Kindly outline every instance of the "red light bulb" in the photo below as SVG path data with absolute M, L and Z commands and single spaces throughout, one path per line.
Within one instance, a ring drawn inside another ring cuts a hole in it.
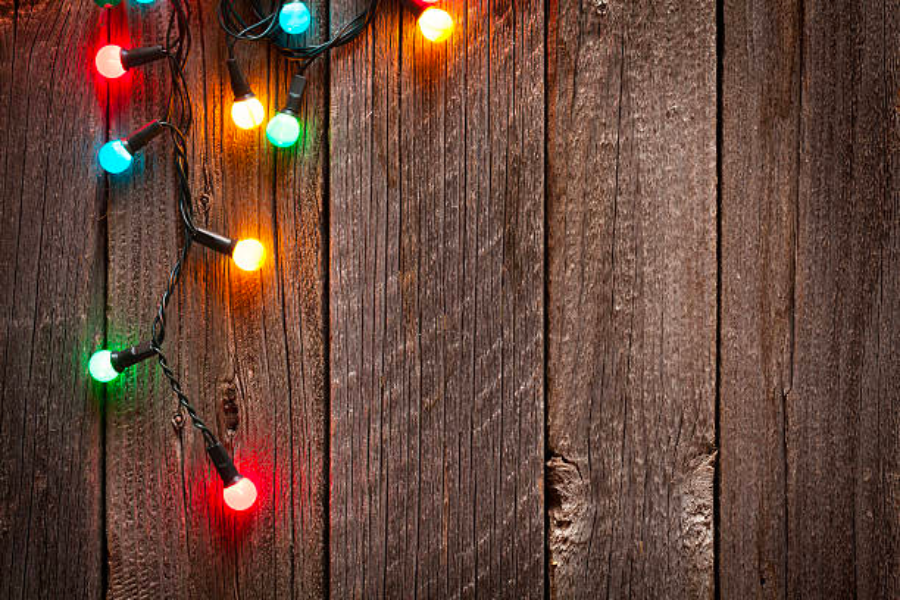
M 126 71 L 122 63 L 122 48 L 115 45 L 107 45 L 100 49 L 96 56 L 95 62 L 98 72 L 104 77 L 110 79 L 114 79 L 123 75 Z
M 230 508 L 236 511 L 243 511 L 252 507 L 257 499 L 257 491 L 255 486 L 252 481 L 244 477 L 232 485 L 225 488 L 223 492 L 224 501 Z

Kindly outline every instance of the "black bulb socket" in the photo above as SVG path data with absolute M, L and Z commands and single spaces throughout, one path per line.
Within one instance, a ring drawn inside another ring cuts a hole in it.
M 304 91 L 306 84 L 306 78 L 299 74 L 295 74 L 292 79 L 288 94 L 288 99 L 286 105 L 280 112 L 294 116 L 298 116 Z
M 242 478 L 230 456 L 221 443 L 218 442 L 213 445 L 207 447 L 206 450 L 217 471 L 223 482 L 224 487 L 229 487 L 239 482 Z
M 148 47 L 129 49 L 122 49 L 120 55 L 121 62 L 124 69 L 128 70 L 138 66 L 142 65 L 162 59 L 168 55 L 166 50 L 161 46 L 157 45 Z
M 141 128 L 124 140 L 124 144 L 129 153 L 133 155 L 149 143 L 154 138 L 158 136 L 163 131 L 164 127 L 159 120 L 154 120 Z
M 112 352 L 110 358 L 111 365 L 117 372 L 121 373 L 126 369 L 155 355 L 154 351 L 149 340 L 138 345 L 122 350 Z
M 237 62 L 236 58 L 232 57 L 227 59 L 227 66 L 232 90 L 234 95 L 235 101 L 240 101 L 254 96 L 251 88 L 247 80 Z
M 234 239 L 197 227 L 193 233 L 193 240 L 201 245 L 226 255 L 231 256 L 237 243 Z

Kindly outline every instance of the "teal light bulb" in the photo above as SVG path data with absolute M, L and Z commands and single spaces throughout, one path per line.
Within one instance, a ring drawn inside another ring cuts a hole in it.
M 300 135 L 300 125 L 298 120 L 295 116 L 282 112 L 278 112 L 269 122 L 266 129 L 266 136 L 273 145 L 282 148 L 290 147 L 296 143 Z
M 146 5 L 151 4 L 156 0 L 135 0 L 136 3 Z
M 125 146 L 123 140 L 115 140 L 105 143 L 101 148 L 98 156 L 101 167 L 110 174 L 118 174 L 123 172 L 129 168 L 133 161 L 133 157 Z
M 112 353 L 108 350 L 99 350 L 92 355 L 89 362 L 89 372 L 92 378 L 99 382 L 106 383 L 115 379 L 120 373 L 114 369 L 111 361 Z
M 294 0 L 284 5 L 281 10 L 279 16 L 279 26 L 287 33 L 293 35 L 298 35 L 303 33 L 310 27 L 311 21 L 311 14 L 308 8 L 304 2 L 298 0 Z

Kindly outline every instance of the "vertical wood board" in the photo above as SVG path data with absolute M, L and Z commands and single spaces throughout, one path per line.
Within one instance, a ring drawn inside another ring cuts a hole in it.
M 540 597 L 543 593 L 543 534 L 542 467 L 543 443 L 543 8 L 535 3 L 476 2 L 447 5 L 457 23 L 453 36 L 444 44 L 430 44 L 420 36 L 411 15 L 394 3 L 383 4 L 368 35 L 332 56 L 331 236 L 331 594 L 336 597 L 402 596 L 414 593 L 430 597 Z M 332 30 L 362 8 L 359 2 L 335 4 Z
M 583 4 L 550 2 L 549 52 L 548 224 L 549 228 L 548 485 L 550 595 L 557 598 L 632 597 L 713 597 L 713 476 L 715 455 L 716 283 L 716 162 L 715 3 L 604 2 Z
M 103 593 L 103 388 L 92 384 L 87 374 L 88 356 L 104 339 L 105 243 L 104 187 L 90 160 L 103 142 L 106 97 L 91 72 L 92 53 L 105 38 L 103 19 L 89 0 L 65 3 L 0 1 L 0 219 L 0 401 L 0 597 L 12 599 L 41 597 L 100 598 Z

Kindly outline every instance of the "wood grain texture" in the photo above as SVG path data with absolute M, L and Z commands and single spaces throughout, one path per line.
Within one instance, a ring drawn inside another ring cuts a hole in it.
M 723 174 L 723 242 L 722 585 L 736 596 L 894 598 L 898 593 L 898 422 L 899 314 L 897 300 L 898 196 L 890 159 L 897 142 L 896 79 L 897 18 L 887 2 L 802 3 L 779 10 L 786 20 L 772 22 L 769 9 L 747 15 L 742 6 L 726 8 Z M 754 152 L 737 154 L 755 141 Z
M 320 59 L 306 71 L 307 85 L 300 114 L 304 134 L 293 149 L 274 151 L 270 145 L 265 151 L 274 153 L 274 232 L 281 301 L 282 325 L 287 362 L 288 392 L 288 414 L 277 418 L 279 430 L 277 456 L 290 457 L 276 461 L 281 492 L 278 528 L 289 528 L 292 560 L 290 573 L 279 571 L 278 596 L 297 598 L 327 598 L 326 566 L 327 562 L 326 535 L 327 524 L 328 460 L 326 449 L 327 390 L 326 377 L 326 315 L 325 308 L 327 273 L 326 169 L 328 162 L 328 56 Z M 270 71 L 270 114 L 283 107 L 295 66 L 272 52 Z M 305 43 L 326 39 L 329 34 L 327 0 L 306 3 L 315 16 Z
M 721 335 L 721 382 L 720 579 L 723 598 L 785 598 L 787 591 L 787 473 L 785 401 L 792 387 L 798 185 L 802 22 L 800 3 L 779 1 L 727 2 L 724 7 L 722 92 Z
M 898 181 L 888 177 L 889 141 L 896 147 L 896 59 L 900 31 L 896 26 L 896 6 L 886 2 L 806 2 L 804 6 L 798 216 L 794 326 L 793 381 L 787 398 L 788 514 L 788 594 L 895 598 L 899 595 L 897 562 L 900 550 L 898 507 L 900 444 L 897 436 L 900 412 L 900 334 L 897 298 Z
M 176 401 L 155 362 L 138 365 L 105 387 L 89 382 L 86 361 L 97 346 L 120 347 L 148 338 L 155 308 L 182 243 L 168 136 L 144 148 L 129 175 L 105 178 L 95 160 L 100 145 L 163 115 L 168 84 L 165 64 L 147 65 L 108 85 L 93 72 L 93 55 L 105 43 L 154 45 L 164 39 L 169 3 L 99 9 L 92 1 L 0 0 L 0 367 L 0 598 L 450 597 L 571 598 L 900 598 L 900 75 L 900 14 L 893 0 L 762 0 L 713 2 L 478 0 L 445 3 L 458 28 L 445 44 L 426 43 L 398 2 L 383 2 L 370 32 L 309 69 L 299 146 L 275 151 L 261 129 L 242 133 L 231 124 L 225 45 L 212 0 L 192 1 L 194 45 L 187 71 L 196 117 L 189 144 L 198 223 L 234 237 L 258 237 L 269 251 L 265 268 L 247 275 L 201 246 L 193 250 L 171 309 L 166 350 L 193 402 L 261 491 L 256 511 L 238 517 L 223 508 L 220 483 L 193 428 L 172 426 Z M 264 45 L 238 45 L 238 58 L 270 116 L 283 105 L 294 66 Z M 338 31 L 367 0 L 313 0 L 313 39 Z M 718 42 L 721 97 L 716 94 L 717 9 L 721 18 Z
M 267 249 L 267 262 L 259 272 L 247 274 L 232 266 L 227 258 L 198 246 L 193 249 L 171 311 L 173 327 L 165 347 L 196 407 L 233 454 L 238 468 L 256 482 L 260 497 L 250 514 L 229 513 L 221 501 L 221 484 L 206 456 L 203 440 L 189 425 L 173 431 L 176 402 L 156 364 L 142 365 L 124 378 L 112 400 L 120 407 L 108 421 L 108 497 L 111 597 L 321 596 L 323 588 L 324 495 L 323 462 L 323 330 L 320 281 L 301 279 L 300 274 L 322 272 L 319 201 L 314 195 L 299 199 L 289 183 L 276 198 L 277 159 L 286 182 L 299 175 L 307 188 L 321 189 L 321 141 L 304 141 L 310 148 L 310 167 L 298 156 L 277 158 L 260 130 L 240 132 L 230 121 L 231 94 L 225 68 L 225 40 L 216 22 L 215 1 L 194 3 L 194 47 L 186 75 L 195 105 L 195 122 L 190 141 L 192 179 L 199 224 L 235 238 L 258 237 Z M 110 329 L 120 341 L 149 333 L 149 324 L 168 272 L 159 266 L 173 264 L 180 243 L 169 139 L 158 139 L 144 151 L 142 163 L 129 177 L 113 181 L 110 202 Z M 117 134 L 162 114 L 164 65 L 152 65 L 111 93 L 112 133 Z M 238 60 L 270 114 L 286 92 L 285 76 L 275 74 L 274 58 L 263 45 L 238 45 Z M 142 10 L 130 5 L 122 13 L 128 20 L 113 26 L 113 36 L 146 42 L 161 39 L 168 7 L 155 6 Z M 309 114 L 323 114 L 324 97 L 315 94 L 306 100 Z
M 900 592 L 900 473 L 900 386 L 900 304 L 898 298 L 900 227 L 895 159 L 897 144 L 897 50 L 900 33 L 895 6 L 888 2 L 835 2 L 726 4 L 723 93 L 722 346 L 722 550 L 720 578 L 724 597 L 833 597 L 896 598 Z
M 94 47 L 101 29 L 100 16 L 90 0 L 64 3 L 0 1 L 0 210 L 0 398 L 0 597 L 7 599 L 67 597 L 97 599 L 103 595 L 102 388 L 91 385 L 87 373 L 88 356 L 104 336 L 105 226 L 103 181 L 85 158 L 96 152 L 104 136 L 105 96 L 96 93 L 86 50 Z
M 715 3 L 610 2 L 551 2 L 549 46 L 549 303 L 548 408 L 550 457 L 547 466 L 551 598 L 638 597 L 713 597 L 713 493 L 716 344 L 716 162 Z
M 449 3 L 458 28 L 446 44 L 428 44 L 416 30 L 413 18 L 394 3 L 384 4 L 369 34 L 336 54 L 332 58 L 331 237 L 331 593 L 333 597 L 540 597 L 544 590 L 542 471 L 543 439 L 543 18 L 539 3 Z M 361 8 L 361 2 L 333 2 L 333 29 Z

